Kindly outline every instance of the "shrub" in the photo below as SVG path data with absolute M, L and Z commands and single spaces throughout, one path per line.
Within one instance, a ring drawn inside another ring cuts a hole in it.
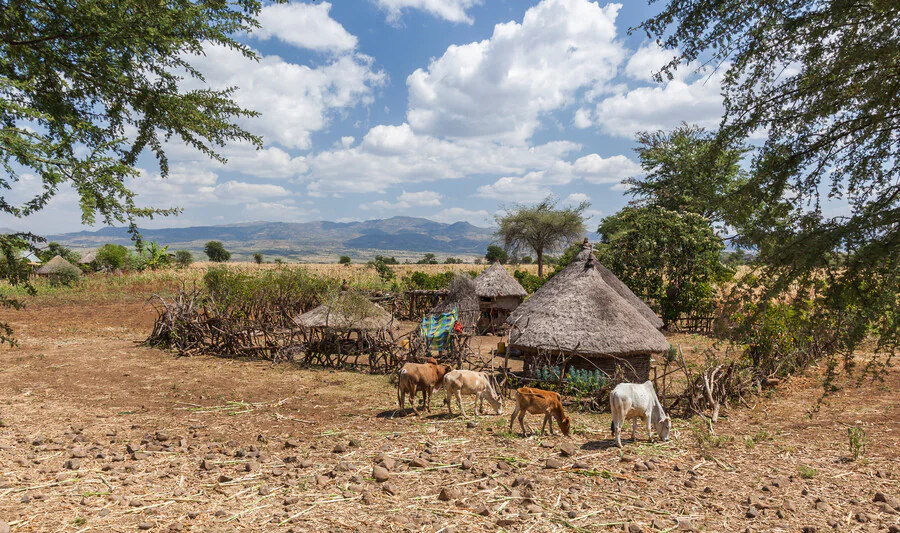
M 418 260 L 416 264 L 438 264 L 437 258 L 436 258 L 435 254 L 431 253 L 426 253 L 422 259 Z
M 179 250 L 175 252 L 175 263 L 181 268 L 187 268 L 193 263 L 194 259 L 190 251 L 186 250 Z
M 352 259 L 348 256 L 344 255 L 341 255 L 339 259 L 338 263 L 342 265 L 349 265 L 352 263 Z
M 264 256 L 261 252 L 257 252 L 253 254 L 253 256 L 254 262 L 258 265 L 263 263 L 264 261 Z
M 48 279 L 51 286 L 69 286 L 76 282 L 81 277 L 81 270 L 76 266 L 66 263 L 68 264 L 54 265 L 48 276 Z
M 862 428 L 854 426 L 848 428 L 848 435 L 850 451 L 853 460 L 858 460 L 863 454 L 865 450 L 867 442 L 866 433 Z
M 486 252 L 485 259 L 488 263 L 493 263 L 498 260 L 501 264 L 505 264 L 507 262 L 508 256 L 507 252 L 501 247 L 497 245 L 489 245 Z
M 69 262 L 74 264 L 77 263 L 80 258 L 79 254 L 64 246 L 57 242 L 50 242 L 45 250 L 40 251 L 36 254 L 41 260 L 43 262 L 48 262 L 58 255 Z
M 382 260 L 376 259 L 373 264 L 374 267 L 380 278 L 383 282 L 387 282 L 393 280 L 395 275 L 394 271 L 389 267 L 387 263 Z
M 101 268 L 107 270 L 120 270 L 125 268 L 128 262 L 129 252 L 127 248 L 121 245 L 115 244 L 106 244 L 97 251 L 95 262 Z
M 231 253 L 225 249 L 224 245 L 219 241 L 208 241 L 203 249 L 211 262 L 227 262 L 231 257 Z
M 805 479 L 811 479 L 815 477 L 818 473 L 816 469 L 803 465 L 798 466 L 798 471 L 801 477 Z
M 430 275 L 420 271 L 415 271 L 403 277 L 401 281 L 406 288 L 413 290 L 437 290 L 445 288 L 449 286 L 450 282 L 454 276 L 454 272 L 447 272 Z
M 513 276 L 517 280 L 529 294 L 534 292 L 542 286 L 547 280 L 523 270 L 515 270 Z

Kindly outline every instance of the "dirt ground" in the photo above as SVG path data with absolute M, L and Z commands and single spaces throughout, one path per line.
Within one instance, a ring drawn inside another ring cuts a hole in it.
M 433 414 L 415 418 L 395 411 L 397 397 L 386 376 L 298 369 L 287 365 L 209 357 L 180 358 L 138 345 L 150 329 L 154 313 L 137 302 L 101 305 L 36 305 L 0 316 L 14 325 L 21 346 L 0 352 L 0 531 L 107 531 L 597 531 L 899 531 L 900 469 L 900 373 L 893 369 L 882 383 L 847 384 L 813 413 L 821 388 L 813 377 L 794 379 L 726 414 L 711 435 L 700 420 L 675 419 L 676 439 L 648 442 L 644 431 L 621 450 L 610 446 L 609 416 L 574 412 L 572 438 L 522 436 L 507 431 L 510 403 L 505 403 L 505 416 L 487 415 L 469 418 L 449 418 L 436 397 Z M 868 444 L 860 460 L 849 459 L 848 427 L 864 428 Z M 386 483 L 372 479 L 376 461 L 388 467 Z M 677 340 L 689 350 L 707 341 L 683 335 Z M 887 502 L 872 501 L 879 492 Z

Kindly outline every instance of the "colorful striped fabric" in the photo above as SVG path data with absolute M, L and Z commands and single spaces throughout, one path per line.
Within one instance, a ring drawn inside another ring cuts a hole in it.
M 458 311 L 455 307 L 452 311 L 446 313 L 427 315 L 422 319 L 419 329 L 420 336 L 425 340 L 429 348 L 435 348 L 440 351 L 446 348 L 450 341 L 450 334 L 458 318 Z

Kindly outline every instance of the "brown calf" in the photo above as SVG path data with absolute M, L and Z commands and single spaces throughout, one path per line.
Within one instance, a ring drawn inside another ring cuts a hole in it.
M 570 420 L 563 409 L 560 397 L 556 392 L 527 387 L 517 388 L 516 405 L 510 420 L 510 431 L 512 431 L 514 422 L 517 417 L 522 428 L 523 438 L 526 434 L 524 419 L 526 413 L 545 415 L 540 434 L 543 435 L 545 426 L 549 423 L 551 436 L 553 433 L 551 417 L 555 418 L 563 434 L 569 437 Z
M 415 398 L 418 392 L 422 391 L 424 404 L 427 411 L 431 412 L 431 398 L 433 389 L 442 387 L 444 375 L 453 370 L 450 366 L 438 364 L 436 359 L 430 356 L 425 364 L 407 363 L 403 366 L 399 374 L 398 391 L 398 402 L 401 410 L 405 408 L 405 395 L 409 394 L 414 413 L 418 416 L 419 413 L 415 406 Z

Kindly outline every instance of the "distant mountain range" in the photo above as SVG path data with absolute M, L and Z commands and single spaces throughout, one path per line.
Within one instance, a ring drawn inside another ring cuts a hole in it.
M 449 255 L 460 256 L 483 255 L 493 236 L 493 230 L 475 226 L 466 222 L 446 224 L 422 218 L 398 216 L 394 218 L 345 223 L 321 221 L 304 223 L 270 222 L 257 222 L 229 225 L 157 229 L 142 229 L 141 233 L 145 240 L 169 246 L 171 250 L 185 249 L 200 253 L 208 240 L 219 240 L 239 259 L 248 259 L 257 251 L 269 257 L 277 257 L 314 262 L 328 262 L 336 260 L 339 254 L 363 259 L 378 254 L 395 255 L 399 260 L 416 258 L 431 252 L 442 258 Z M 91 249 L 110 243 L 128 245 L 132 242 L 126 228 L 107 227 L 96 231 L 87 231 L 45 236 L 50 241 L 56 241 L 77 249 Z

